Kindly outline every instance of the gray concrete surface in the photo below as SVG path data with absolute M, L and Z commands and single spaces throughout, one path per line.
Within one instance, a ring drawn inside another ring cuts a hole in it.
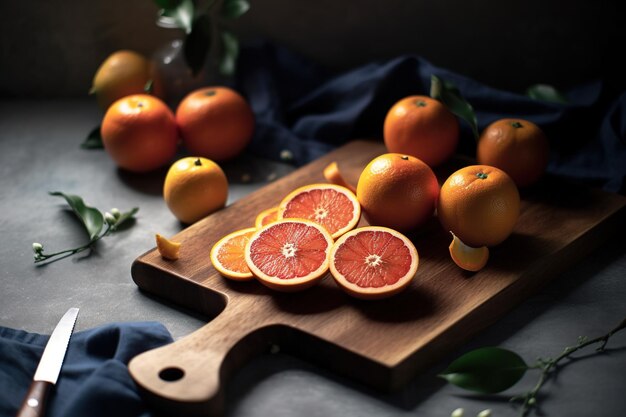
M 80 330 L 115 321 L 155 320 L 162 322 L 176 339 L 194 331 L 206 322 L 207 318 L 139 291 L 130 277 L 130 264 L 137 256 L 154 246 L 154 233 L 173 235 L 182 228 L 163 204 L 160 192 L 163 173 L 138 177 L 119 172 L 103 151 L 89 151 L 78 148 L 83 138 L 99 121 L 101 114 L 92 101 L 84 100 L 0 101 L 0 325 L 47 334 L 70 305 L 82 308 L 76 329 Z M 532 386 L 538 374 L 530 372 L 518 386 L 495 398 L 468 395 L 465 391 L 444 384 L 435 377 L 452 359 L 472 348 L 497 345 L 515 350 L 530 363 L 540 356 L 556 356 L 566 346 L 575 344 L 579 335 L 595 336 L 603 334 L 626 316 L 626 246 L 623 236 L 607 242 L 591 256 L 558 277 L 538 294 L 519 305 L 495 324 L 417 377 L 405 388 L 394 394 L 380 393 L 284 353 L 261 356 L 244 367 L 227 386 L 228 416 L 239 417 L 341 416 L 346 417 L 418 416 L 447 417 L 457 407 L 466 408 L 466 416 L 474 416 L 483 409 L 492 408 L 496 417 L 515 416 L 516 412 L 507 402 L 508 397 Z M 625 332 L 615 336 L 604 354 L 593 356 L 580 355 L 560 371 L 556 379 L 548 383 L 541 398 L 543 415 L 558 417 L 622 417 L 625 413 L 624 390 L 626 386 L 626 336 Z M 82 195 L 88 203 L 101 209 L 140 207 L 136 224 L 127 230 L 104 239 L 91 257 L 75 256 L 41 267 L 33 265 L 31 244 L 38 240 L 51 251 L 82 243 L 84 237 L 73 217 L 64 208 L 64 200 L 46 195 L 51 189 Z M 226 167 L 231 183 L 229 203 L 264 185 L 270 177 L 287 174 L 291 167 L 244 157 Z M 250 174 L 252 182 L 245 183 L 240 180 L 243 174 Z

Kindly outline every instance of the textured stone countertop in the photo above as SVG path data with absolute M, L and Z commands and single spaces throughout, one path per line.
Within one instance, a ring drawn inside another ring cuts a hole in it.
M 0 101 L 0 228 L 2 239 L 0 247 L 0 325 L 40 333 L 49 333 L 63 312 L 70 306 L 82 307 L 77 329 L 81 330 L 116 321 L 160 321 L 177 338 L 193 332 L 206 322 L 207 318 L 140 291 L 130 277 L 130 265 L 136 257 L 154 246 L 154 234 L 158 232 L 170 237 L 183 227 L 168 211 L 161 197 L 161 184 L 164 173 L 135 176 L 119 171 L 102 150 L 83 150 L 79 146 L 86 134 L 99 123 L 101 114 L 89 100 Z M 464 407 L 467 417 L 489 407 L 497 417 L 518 415 L 507 401 L 510 396 L 530 388 L 536 381 L 537 373 L 529 372 L 520 384 L 495 399 L 471 395 L 455 387 L 443 384 L 435 375 L 457 356 L 473 348 L 498 345 L 514 350 L 531 363 L 538 357 L 556 356 L 567 346 L 575 344 L 579 335 L 597 336 L 605 333 L 626 316 L 626 241 L 618 237 L 609 241 L 505 316 L 398 392 L 391 394 L 382 394 L 294 357 L 281 353 L 261 356 L 246 365 L 227 386 L 227 416 L 353 416 L 357 417 L 408 416 L 448 417 L 455 408 Z M 548 382 L 541 397 L 543 413 L 554 417 L 623 416 L 626 412 L 626 331 L 613 337 L 605 354 L 587 356 L 582 354 L 559 372 L 557 378 Z M 140 207 L 136 224 L 127 230 L 104 239 L 89 259 L 78 255 L 42 267 L 34 266 L 31 244 L 37 240 L 51 249 L 82 243 L 80 227 L 63 208 L 63 200 L 47 195 L 52 189 L 82 195 L 88 203 L 101 209 Z M 229 204 L 291 170 L 289 166 L 245 156 L 225 166 L 231 184 Z

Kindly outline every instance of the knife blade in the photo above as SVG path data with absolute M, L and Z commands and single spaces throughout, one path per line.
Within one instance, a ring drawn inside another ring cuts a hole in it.
M 56 384 L 70 339 L 72 334 L 79 310 L 78 308 L 70 308 L 61 319 L 53 331 L 47 343 L 34 376 L 33 381 L 18 412 L 17 417 L 29 417 L 42 416 L 45 408 L 46 399 L 51 387 Z

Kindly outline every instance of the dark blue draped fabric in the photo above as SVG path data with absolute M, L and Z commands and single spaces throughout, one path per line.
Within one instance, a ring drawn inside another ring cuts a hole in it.
M 127 364 L 135 355 L 171 342 L 172 338 L 162 324 L 151 322 L 137 322 L 133 323 L 115 323 L 76 333 L 72 336 L 59 378 L 46 407 L 46 416 L 53 417 L 111 417 L 147 417 L 152 415 L 142 401 L 135 385 L 128 372 Z M 0 327 L 0 417 L 11 417 L 15 415 L 29 387 L 49 336 Z
M 552 149 L 549 172 L 586 181 L 614 192 L 624 192 L 624 179 L 626 175 L 626 135 L 624 127 L 626 112 L 626 95 L 608 91 L 601 81 L 593 81 L 566 91 L 567 104 L 539 101 L 520 94 L 493 88 L 461 75 L 435 66 L 416 56 L 402 56 L 389 61 L 372 63 L 341 74 L 330 74 L 291 52 L 267 43 L 260 43 L 243 49 L 235 87 L 247 97 L 257 117 L 257 128 L 250 150 L 258 155 L 278 161 L 287 149 L 295 165 L 302 165 L 355 138 L 383 138 L 382 127 L 387 111 L 399 99 L 415 94 L 429 95 L 431 74 L 456 84 L 462 95 L 474 106 L 480 131 L 495 120 L 506 117 L 516 117 L 529 120 L 539 125 L 549 137 Z M 461 140 L 458 152 L 474 156 L 475 143 L 468 125 L 461 121 Z

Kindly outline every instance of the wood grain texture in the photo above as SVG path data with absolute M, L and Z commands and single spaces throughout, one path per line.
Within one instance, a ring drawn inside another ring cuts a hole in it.
M 386 151 L 380 142 L 354 141 L 191 226 L 173 238 L 182 244 L 179 261 L 166 261 L 154 249 L 140 256 L 132 266 L 132 277 L 140 288 L 215 318 L 196 332 L 170 345 L 141 354 L 131 361 L 129 370 L 149 401 L 161 409 L 172 410 L 178 415 L 218 415 L 222 406 L 222 389 L 228 378 L 252 356 L 268 350 L 272 344 L 279 344 L 282 349 L 383 390 L 399 389 L 422 369 L 491 323 L 553 277 L 583 258 L 612 233 L 624 224 L 626 199 L 621 196 L 566 184 L 547 178 L 540 186 L 522 192 L 521 214 L 513 234 L 507 241 L 491 250 L 491 258 L 486 268 L 477 273 L 468 273 L 458 268 L 450 259 L 448 251 L 450 237 L 435 218 L 409 236 L 419 252 L 420 264 L 415 280 L 404 292 L 387 300 L 371 301 L 355 300 L 344 294 L 328 275 L 320 285 L 300 293 L 286 294 L 273 292 L 257 282 L 233 282 L 224 278 L 210 265 L 209 252 L 213 244 L 225 234 L 254 224 L 255 217 L 261 210 L 278 204 L 283 196 L 298 186 L 323 181 L 322 170 L 329 163 L 336 160 L 347 179 L 355 185 L 362 168 L 374 157 Z M 467 161 L 456 161 L 436 171 L 440 182 Z

